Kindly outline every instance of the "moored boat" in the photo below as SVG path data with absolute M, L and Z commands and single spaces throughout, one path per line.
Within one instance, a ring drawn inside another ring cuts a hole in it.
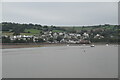
M 96 46 L 92 44 L 91 47 L 95 47 Z

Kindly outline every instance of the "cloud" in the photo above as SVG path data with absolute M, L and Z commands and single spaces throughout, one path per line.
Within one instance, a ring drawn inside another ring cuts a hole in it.
M 24 23 L 39 23 L 45 25 L 43 24 L 50 25 L 86 25 L 103 24 L 108 23 L 113 24 L 117 24 L 117 20 L 118 14 L 117 9 L 118 11 L 117 3 L 113 2 L 96 2 L 86 3 L 82 2 L 74 3 L 76 2 L 68 3 L 63 2 L 57 3 L 53 2 L 49 3 L 39 2 L 40 3 L 23 2 L 24 3 L 17 2 L 19 3 L 14 2 L 12 3 L 3 3 L 3 21 L 8 21 Z

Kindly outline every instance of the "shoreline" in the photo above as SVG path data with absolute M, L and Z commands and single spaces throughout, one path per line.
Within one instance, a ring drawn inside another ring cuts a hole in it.
M 66 44 L 61 43 L 63 44 L 59 43 L 53 44 L 48 43 L 50 44 L 42 44 L 44 43 L 40 44 L 42 43 L 35 44 L 31 43 L 33 44 L 22 44 L 24 43 L 20 44 L 21 43 L 17 44 L 1 44 L 1 48 L 3 49 L 7 49 L 20 48 L 28 48 L 41 47 L 47 47 L 60 46 L 84 46 L 82 45 L 86 46 L 90 46 L 91 44 L 67 44 L 65 43 Z M 97 45 L 107 45 L 104 43 L 92 43 L 92 44 Z M 111 44 L 108 45 L 117 45 L 119 44 L 115 44 L 111 43 Z

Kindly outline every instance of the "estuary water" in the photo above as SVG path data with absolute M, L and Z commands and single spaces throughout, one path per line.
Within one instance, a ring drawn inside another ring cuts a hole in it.
M 29 48 L 3 49 L 2 52 L 2 75 L 3 78 L 117 78 L 118 76 L 118 47 L 114 45 L 107 46 L 103 45 L 98 45 L 94 47 L 86 46 L 65 46 L 47 47 Z

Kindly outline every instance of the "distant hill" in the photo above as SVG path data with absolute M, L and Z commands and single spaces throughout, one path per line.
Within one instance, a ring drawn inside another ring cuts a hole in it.
M 81 34 L 86 33 L 88 33 L 90 36 L 91 40 L 94 38 L 92 37 L 98 34 L 105 37 L 105 40 L 103 41 L 107 40 L 111 40 L 111 42 L 116 42 L 120 40 L 119 35 L 120 37 L 120 26 L 118 25 L 111 25 L 107 24 L 103 25 L 89 26 L 73 26 L 75 27 L 66 26 L 62 27 L 64 26 L 55 26 L 51 25 L 51 26 L 36 24 L 22 24 L 16 23 L 6 22 L 2 22 L 2 34 L 5 35 L 10 35 L 8 36 L 13 35 L 40 35 L 44 32 L 46 32 L 50 31 L 54 33 L 56 32 L 57 33 L 61 33 L 59 32 L 64 33 L 62 32 L 67 33 L 75 33 L 83 35 Z M 98 40 L 94 40 L 92 41 L 96 41 Z

